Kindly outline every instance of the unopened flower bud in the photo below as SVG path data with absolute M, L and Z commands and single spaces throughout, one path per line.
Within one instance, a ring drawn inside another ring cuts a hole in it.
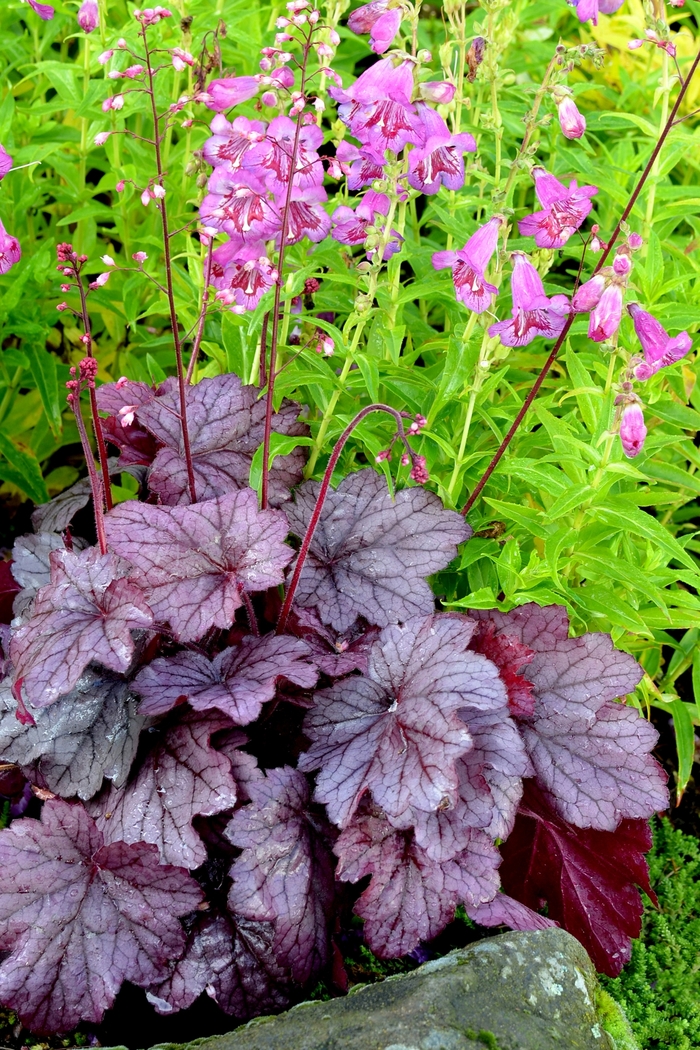
M 615 256 L 613 263 L 613 271 L 619 276 L 626 277 L 631 272 L 632 264 L 630 257 L 624 253 L 620 253 Z
M 391 449 L 384 449 L 379 452 L 375 457 L 375 462 L 379 464 L 385 461 L 389 461 L 391 458 Z
M 273 91 L 267 91 L 262 94 L 261 99 L 261 103 L 266 106 L 271 107 L 276 106 L 278 101 L 276 93 Z
M 99 23 L 99 13 L 96 0 L 84 0 L 77 14 L 77 20 L 80 27 L 84 32 L 88 34 L 94 31 L 97 27 Z
M 402 466 L 407 466 L 411 463 L 410 456 L 406 453 L 404 453 L 401 457 L 400 461 Z
M 114 49 L 108 49 L 100 54 L 97 61 L 100 65 L 104 65 L 110 60 L 114 53 Z
M 107 266 L 113 267 L 116 266 L 115 260 L 109 255 L 106 254 L 101 257 L 101 261 Z
M 337 48 L 340 43 L 340 37 L 338 33 L 334 28 L 329 31 L 329 41 L 332 46 Z
M 97 133 L 94 138 L 94 144 L 97 146 L 103 146 L 108 140 L 110 136 L 110 131 Z
M 628 238 L 628 245 L 632 251 L 638 251 L 643 245 L 643 238 L 637 233 L 631 233 Z
M 620 424 L 620 439 L 624 453 L 629 458 L 634 458 L 642 451 L 647 434 L 642 407 L 639 403 L 634 402 L 626 405 L 623 409 Z
M 132 258 L 139 263 L 142 263 L 148 259 L 148 254 L 142 251 L 138 251 L 132 254 Z
M 415 455 L 413 462 L 413 467 L 409 474 L 410 478 L 420 484 L 426 484 L 429 480 L 429 474 L 427 469 L 425 456 Z
M 580 112 L 577 107 L 573 97 L 567 95 L 557 102 L 558 114 L 561 130 L 565 137 L 572 140 L 582 137 L 586 130 L 586 120 Z
M 124 191 L 126 183 L 125 180 L 121 179 L 116 184 L 115 188 L 116 192 L 120 193 Z
M 204 188 L 207 184 L 208 178 L 205 172 L 201 172 L 196 179 L 196 184 L 199 189 Z
M 162 199 L 166 196 L 166 191 L 164 187 L 160 184 L 156 183 L 152 188 L 152 196 L 157 199 Z

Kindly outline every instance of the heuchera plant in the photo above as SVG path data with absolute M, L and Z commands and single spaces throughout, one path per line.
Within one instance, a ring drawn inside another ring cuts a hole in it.
M 388 49 L 405 21 L 415 30 L 418 9 L 376 0 L 351 14 L 351 28 L 368 34 L 379 59 L 347 87 L 330 66 L 340 36 L 306 0 L 292 0 L 257 75 L 205 80 L 204 65 L 178 47 L 168 55 L 177 69 L 195 68 L 196 92 L 159 113 L 154 84 L 163 55 L 148 33 L 172 13 L 161 6 L 135 11 L 139 44 L 121 40 L 101 56 L 119 87 L 102 108 L 119 111 L 127 91 L 144 94 L 151 109 L 155 172 L 138 191 L 160 214 L 177 375 L 153 386 L 123 378 L 97 388 L 88 306 L 90 292 L 106 284 L 115 262 L 86 286 L 83 257 L 67 243 L 57 246 L 64 291 L 74 296 L 86 355 L 67 383 L 90 479 L 39 512 L 37 531 L 16 541 L 14 620 L 3 636 L 5 678 L 0 689 L 0 759 L 17 765 L 43 806 L 40 820 L 24 817 L 26 790 L 0 840 L 0 999 L 35 1032 L 64 1032 L 82 1021 L 98 1023 L 125 979 L 141 987 L 160 1014 L 186 1009 L 203 992 L 239 1019 L 284 1006 L 327 969 L 353 913 L 363 921 L 364 940 L 379 958 L 401 957 L 441 933 L 460 904 L 477 924 L 535 930 L 557 922 L 579 937 L 603 972 L 618 973 L 640 928 L 641 889 L 653 898 L 643 854 L 650 847 L 649 818 L 667 805 L 666 776 L 651 754 L 657 733 L 625 699 L 643 677 L 640 666 L 601 632 L 572 637 L 561 606 L 439 612 L 427 579 L 450 564 L 473 530 L 429 489 L 426 462 L 411 446 L 427 421 L 380 403 L 363 408 L 336 442 L 321 481 L 302 480 L 309 431 L 296 404 L 275 398 L 287 246 L 332 237 L 364 254 L 352 345 L 356 348 L 386 262 L 394 295 L 408 198 L 461 187 L 472 136 L 450 131 L 436 107 L 454 97 L 454 84 L 429 78 L 429 54 Z M 589 278 L 566 294 L 547 296 L 538 270 L 525 252 L 512 252 L 512 316 L 491 322 L 487 333 L 508 348 L 542 337 L 556 342 L 543 372 L 465 509 L 471 507 L 531 403 L 577 313 L 590 313 L 590 339 L 607 341 L 616 332 L 639 238 L 624 227 L 634 196 Z M 163 136 L 191 102 L 215 112 L 202 158 L 212 167 L 200 212 L 206 287 L 187 369 L 173 291 Z M 191 382 L 209 308 L 251 311 L 271 293 L 252 385 L 231 374 Z M 620 438 L 630 457 L 642 447 L 645 425 L 635 385 L 689 352 L 689 337 L 672 338 L 639 303 L 628 303 L 644 356 L 632 358 L 618 401 Z M 501 239 L 502 257 L 510 226 L 505 211 L 487 218 L 464 246 L 436 253 L 434 267 L 451 270 L 456 294 L 474 318 L 492 308 L 498 288 L 486 275 Z M 541 209 L 519 221 L 538 247 L 560 248 L 587 220 L 597 187 L 562 183 L 538 164 L 531 169 Z M 390 492 L 383 474 L 367 467 L 330 486 L 349 434 L 373 411 L 390 416 L 395 435 L 377 461 L 388 461 L 395 446 L 413 484 Z M 586 127 L 564 84 L 567 56 L 558 47 L 535 106 L 550 92 L 567 138 Z M 320 154 L 324 101 L 313 80 L 325 79 L 349 134 L 332 157 Z M 142 482 L 140 497 L 113 506 L 109 476 L 127 470 Z M 364 195 L 327 215 L 326 173 Z M 92 496 L 96 545 L 71 535 L 70 521 Z M 226 112 L 257 96 L 279 112 L 269 123 Z M 332 321 L 318 315 L 310 338 L 320 355 L 333 356 Z M 615 9 L 620 1 L 578 2 L 581 21 Z M 638 192 L 676 116 L 694 68 L 687 76 Z M 100 12 L 86 1 L 79 16 L 85 33 L 95 30 Z M 312 473 L 331 416 L 327 416 L 305 472 Z M 98 464 L 83 416 L 83 400 L 89 409 Z M 484 50 L 475 40 L 469 60 L 476 69 Z M 139 251 L 135 269 L 154 282 Z M 312 298 L 319 280 L 308 279 L 302 295 Z M 43 19 L 52 9 L 28 0 Z

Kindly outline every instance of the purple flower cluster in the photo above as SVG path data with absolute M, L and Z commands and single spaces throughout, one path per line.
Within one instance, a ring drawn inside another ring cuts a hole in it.
M 7 273 L 21 258 L 21 250 L 19 242 L 16 238 L 7 232 L 4 226 L 0 220 L 0 275 Z M 12 158 L 0 144 L 0 183 L 12 168 L 13 164 Z

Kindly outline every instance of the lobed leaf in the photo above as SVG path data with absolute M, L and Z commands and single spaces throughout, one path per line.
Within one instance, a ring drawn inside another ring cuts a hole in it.
M 424 578 L 443 568 L 455 557 L 457 545 L 471 537 L 471 530 L 460 514 L 445 509 L 437 496 L 422 488 L 404 489 L 392 498 L 381 475 L 369 468 L 346 477 L 336 489 L 328 492 L 296 593 L 297 605 L 315 607 L 322 621 L 340 632 L 348 631 L 359 615 L 381 627 L 430 613 L 434 607 L 434 597 Z M 320 487 L 317 482 L 307 482 L 296 492 L 294 505 L 287 510 L 291 531 L 303 538 L 315 506 Z

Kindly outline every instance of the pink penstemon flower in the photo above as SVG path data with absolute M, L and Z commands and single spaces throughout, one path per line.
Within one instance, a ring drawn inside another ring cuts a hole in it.
M 55 12 L 54 8 L 50 5 L 39 2 L 39 0 L 25 0 L 40 18 L 45 21 L 53 19 Z
M 441 251 L 433 254 L 432 263 L 435 269 L 452 268 L 456 297 L 474 312 L 481 313 L 490 308 L 498 288 L 485 280 L 484 274 L 497 247 L 499 231 L 504 222 L 501 216 L 495 216 L 477 230 L 459 251 Z
M 590 312 L 588 336 L 592 341 L 603 342 L 611 338 L 617 331 L 621 322 L 624 293 L 632 266 L 631 258 L 625 249 L 616 255 L 612 266 L 604 268 L 588 281 L 581 285 L 573 297 L 572 306 L 574 312 Z
M 422 134 L 422 141 L 409 153 L 409 167 L 408 182 L 414 188 L 425 194 L 436 194 L 442 184 L 452 191 L 461 189 L 464 183 L 464 168 L 463 153 L 476 151 L 476 142 L 472 135 L 467 133 L 452 135 L 443 119 L 437 112 L 424 102 L 417 102 L 415 106 Z
M 6 231 L 0 220 L 0 274 L 5 274 L 21 259 L 21 248 L 18 240 Z
M 528 345 L 537 335 L 550 339 L 558 336 L 563 330 L 570 307 L 568 298 L 561 293 L 550 298 L 546 296 L 540 275 L 524 253 L 514 252 L 514 265 L 511 281 L 513 315 L 511 319 L 495 323 L 487 330 L 490 337 L 498 336 L 503 345 L 512 347 Z
M 376 54 L 382 54 L 391 46 L 399 30 L 403 13 L 399 4 L 392 0 L 371 0 L 373 1 L 358 8 L 352 12 L 348 20 L 348 27 L 353 32 L 359 34 L 370 34 L 370 47 Z
M 636 366 L 633 373 L 638 380 L 646 380 L 662 368 L 674 363 L 688 354 L 692 347 L 692 340 L 688 333 L 684 331 L 674 338 L 669 335 L 659 321 L 651 314 L 646 311 L 636 302 L 630 302 L 627 307 L 633 322 L 636 334 L 642 346 L 644 361 Z
M 597 187 L 588 185 L 579 187 L 575 180 L 571 181 L 568 188 L 555 177 L 540 166 L 535 166 L 532 171 L 536 194 L 544 209 L 529 215 L 519 221 L 519 231 L 522 236 L 534 236 L 536 245 L 545 248 L 559 248 L 564 246 L 572 235 L 578 230 L 592 209 L 591 197 L 598 193 Z
M 638 399 L 631 400 L 632 394 L 621 411 L 619 434 L 624 453 L 629 458 L 634 458 L 642 451 L 647 434 L 642 406 Z
M 335 225 L 331 236 L 338 242 L 354 246 L 366 243 L 370 230 L 379 225 L 378 220 L 388 214 L 390 206 L 389 197 L 369 189 L 355 209 L 342 205 L 335 209 L 332 215 L 332 220 Z M 387 260 L 400 249 L 403 239 L 397 231 L 392 230 L 390 238 L 384 250 L 383 261 Z M 369 245 L 366 254 L 371 258 L 375 250 Z
M 422 134 L 411 99 L 414 86 L 414 63 L 406 58 L 395 65 L 394 58 L 388 57 L 378 61 L 361 75 L 349 89 L 330 87 L 328 92 L 339 104 L 338 115 L 356 138 L 383 153 L 386 149 L 398 154 L 408 142 L 419 142 Z
M 622 5 L 625 0 L 571 0 L 576 9 L 580 22 L 592 21 L 593 25 L 598 25 L 598 13 L 610 14 L 615 13 Z

